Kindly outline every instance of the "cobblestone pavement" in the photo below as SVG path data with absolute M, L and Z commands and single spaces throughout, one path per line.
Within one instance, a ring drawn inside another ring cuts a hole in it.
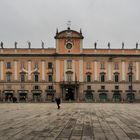
M 93 140 L 136 140 L 140 140 L 140 104 L 117 104 L 103 103 L 105 104 L 100 103 L 94 104 L 96 103 L 63 103 L 60 110 L 57 109 L 55 103 L 50 103 L 44 104 L 46 103 L 36 104 L 14 104 L 11 103 L 7 104 L 0 104 L 0 140 Z

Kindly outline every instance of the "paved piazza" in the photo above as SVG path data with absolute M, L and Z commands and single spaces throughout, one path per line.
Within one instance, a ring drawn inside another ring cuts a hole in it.
M 31 104 L 26 103 L 14 104 L 10 103 L 8 104 L 4 103 L 0 105 L 0 140 L 93 140 L 136 140 L 140 140 L 140 104 L 117 104 L 103 103 L 105 104 L 100 103 L 94 104 L 96 103 L 63 103 L 60 110 L 58 110 L 55 103 L 43 103 L 37 104 L 39 103 Z

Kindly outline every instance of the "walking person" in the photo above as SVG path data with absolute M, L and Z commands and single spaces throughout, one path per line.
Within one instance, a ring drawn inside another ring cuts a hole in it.
M 55 99 L 58 109 L 60 109 L 61 100 L 60 97 L 56 97 Z

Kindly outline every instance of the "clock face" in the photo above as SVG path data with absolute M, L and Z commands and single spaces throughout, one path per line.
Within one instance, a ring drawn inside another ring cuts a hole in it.
M 71 49 L 72 48 L 72 44 L 71 43 L 67 43 L 66 46 L 67 49 Z

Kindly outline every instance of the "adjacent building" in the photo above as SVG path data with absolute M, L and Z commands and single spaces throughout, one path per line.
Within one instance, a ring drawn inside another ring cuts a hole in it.
M 60 32 L 57 30 L 55 37 L 56 44 L 55 48 L 44 48 L 44 44 L 42 41 L 42 48 L 32 48 L 30 42 L 28 42 L 28 48 L 17 48 L 17 44 L 15 41 L 15 48 L 4 48 L 1 42 L 0 57 L 0 97 L 1 101 L 8 102 L 12 101 L 13 97 L 17 98 L 19 102 L 44 102 L 53 101 L 55 96 L 60 96 L 64 101 L 87 102 L 118 102 L 134 100 L 136 101 L 140 101 L 140 51 L 137 44 L 134 49 L 124 49 L 124 43 L 121 49 L 110 49 L 110 42 L 107 49 L 101 49 L 97 48 L 97 44 L 95 43 L 93 48 L 83 48 L 83 36 L 81 30 L 79 32 L 69 29 Z

